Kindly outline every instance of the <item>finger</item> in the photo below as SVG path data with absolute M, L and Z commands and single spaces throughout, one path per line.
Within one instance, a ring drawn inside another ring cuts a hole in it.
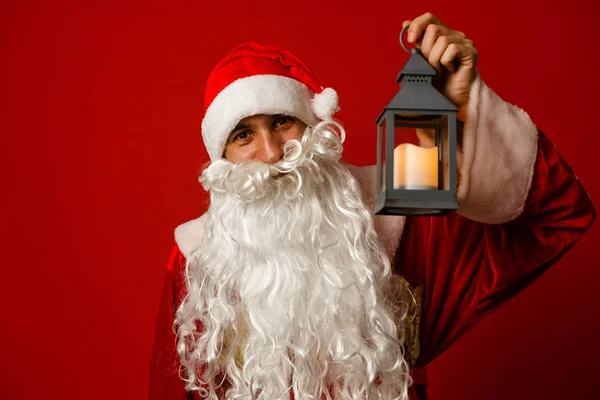
M 437 17 L 430 13 L 425 13 L 412 21 L 408 30 L 408 42 L 414 42 L 420 39 L 428 25 L 435 24 L 445 26 Z
M 447 34 L 447 29 L 445 29 L 441 26 L 435 24 L 431 24 L 426 27 L 425 33 L 421 41 L 417 41 L 417 47 L 420 47 L 421 51 L 426 58 L 428 58 L 432 49 L 438 40 L 441 36 Z
M 470 46 L 454 43 L 450 43 L 446 48 L 439 61 L 440 64 L 450 71 L 455 71 L 458 66 L 469 66 L 474 67 L 476 64 L 478 56 L 477 50 Z
M 427 57 L 429 63 L 438 71 L 440 71 L 442 65 L 447 66 L 440 62 L 442 58 L 446 52 L 449 46 L 454 45 L 465 45 L 464 40 L 454 36 L 440 36 L 436 41 L 431 50 L 431 51 L 426 54 L 424 50 L 422 50 L 423 54 Z M 448 68 L 451 72 L 453 69 Z
M 427 26 L 424 36 L 421 41 L 417 41 L 417 45 L 421 50 L 425 57 L 428 57 L 434 46 L 437 42 L 440 37 L 446 36 L 458 39 L 465 41 L 465 44 L 471 44 L 474 43 L 465 37 L 464 33 L 455 31 L 449 28 L 442 25 L 431 24 Z
M 463 39 L 466 39 L 467 37 L 465 33 L 458 31 L 452 31 L 454 36 L 456 36 Z

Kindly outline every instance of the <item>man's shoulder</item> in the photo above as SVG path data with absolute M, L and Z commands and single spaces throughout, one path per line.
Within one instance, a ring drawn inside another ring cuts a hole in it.
M 202 216 L 184 223 L 176 227 L 174 234 L 176 242 L 182 254 L 187 258 L 200 244 L 203 236 L 205 220 L 206 220 L 206 214 L 203 214 Z
M 349 164 L 344 164 L 357 181 L 359 185 L 363 190 L 375 192 L 376 176 L 376 165 L 360 166 L 356 166 Z
M 375 206 L 376 186 L 376 165 L 362 166 L 356 166 L 348 164 L 345 164 L 346 167 L 354 177 L 359 187 L 362 198 L 368 208 L 372 210 Z

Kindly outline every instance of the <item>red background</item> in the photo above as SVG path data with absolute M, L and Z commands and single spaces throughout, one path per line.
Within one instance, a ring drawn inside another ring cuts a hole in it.
M 208 160 L 200 136 L 203 89 L 210 68 L 234 46 L 246 40 L 279 44 L 289 49 L 310 65 L 322 84 L 338 89 L 342 108 L 339 117 L 348 130 L 346 160 L 358 165 L 375 162 L 375 118 L 398 88 L 394 79 L 407 58 L 396 40 L 403 20 L 431 11 L 454 29 L 466 32 L 479 49 L 481 76 L 501 97 L 527 110 L 539 127 L 549 135 L 578 174 L 594 200 L 599 198 L 598 137 L 599 90 L 597 29 L 600 7 L 595 0 L 547 1 L 433 1 L 422 2 L 382 1 L 351 5 L 347 2 L 253 2 L 244 3 L 187 1 L 176 5 L 151 1 L 119 5 L 5 0 L 0 7 L 0 102 L 2 185 L 2 274 L 0 296 L 2 307 L 0 397 L 4 399 L 142 399 L 146 383 L 155 317 L 167 257 L 173 242 L 173 227 L 204 212 L 207 199 L 196 179 L 200 168 Z M 478 326 L 429 367 L 431 399 L 600 399 L 598 329 L 600 281 L 598 248 L 599 230 L 596 225 L 558 264 L 523 293 Z

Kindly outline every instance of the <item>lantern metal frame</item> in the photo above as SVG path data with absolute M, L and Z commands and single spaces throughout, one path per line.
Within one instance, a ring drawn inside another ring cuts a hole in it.
M 456 115 L 459 109 L 432 85 L 436 71 L 423 56 L 419 49 L 415 48 L 408 50 L 401 39 L 406 27 L 400 32 L 400 41 L 403 47 L 412 54 L 397 79 L 401 86 L 400 90 L 384 109 L 376 120 L 377 128 L 377 190 L 375 214 L 384 215 L 442 215 L 459 207 L 456 198 L 457 179 L 456 134 Z M 438 189 L 395 189 L 393 185 L 395 132 L 396 128 L 432 128 L 436 130 L 435 141 L 438 151 Z M 429 122 L 426 116 L 447 117 L 447 143 L 444 144 L 439 123 Z M 382 125 L 385 120 L 385 181 L 382 189 L 382 162 L 383 130 Z M 397 118 L 403 114 L 417 115 L 423 118 L 412 120 Z M 444 151 L 447 152 L 448 172 L 444 168 Z

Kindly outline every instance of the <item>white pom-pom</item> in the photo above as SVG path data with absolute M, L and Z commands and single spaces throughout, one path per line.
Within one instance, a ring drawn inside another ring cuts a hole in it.
M 338 98 L 337 92 L 331 88 L 325 88 L 321 93 L 315 94 L 311 102 L 311 107 L 314 114 L 321 120 L 328 120 L 332 118 L 333 114 L 339 111 Z

